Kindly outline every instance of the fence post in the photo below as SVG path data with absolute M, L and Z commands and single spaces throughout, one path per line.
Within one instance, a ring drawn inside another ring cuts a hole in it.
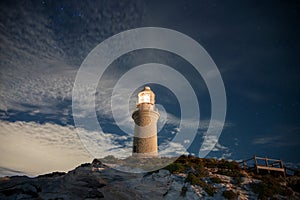
M 268 162 L 268 158 L 266 157 L 265 156 L 266 167 L 269 167 Z M 268 174 L 270 174 L 270 170 L 268 170 Z
M 256 157 L 256 155 L 254 155 L 255 167 L 258 175 L 259 172 L 258 165 Z

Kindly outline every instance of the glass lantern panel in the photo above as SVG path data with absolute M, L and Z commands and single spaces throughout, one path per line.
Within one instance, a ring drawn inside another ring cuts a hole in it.
M 139 94 L 138 97 L 138 104 L 143 103 L 150 103 L 150 93 L 144 92 L 143 92 Z

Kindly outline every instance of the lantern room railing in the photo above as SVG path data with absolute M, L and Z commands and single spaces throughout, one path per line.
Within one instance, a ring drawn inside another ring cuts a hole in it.
M 136 106 L 140 109 L 138 110 L 148 111 L 152 110 L 158 112 L 158 109 L 155 107 L 156 106 L 148 103 L 141 103 L 143 104 L 139 104 Z

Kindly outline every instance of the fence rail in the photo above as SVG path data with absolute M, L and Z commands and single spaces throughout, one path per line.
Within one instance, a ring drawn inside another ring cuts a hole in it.
M 255 156 L 254 157 L 246 160 L 241 161 L 239 164 L 243 166 L 242 167 L 243 169 L 252 170 L 254 169 L 257 173 L 260 173 L 260 171 L 267 171 L 269 174 L 271 171 L 282 172 L 286 177 L 286 170 L 282 161 L 282 160 L 268 158 L 264 157 L 266 158 Z

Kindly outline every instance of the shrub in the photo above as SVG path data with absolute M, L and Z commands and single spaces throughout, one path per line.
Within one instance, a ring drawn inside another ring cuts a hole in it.
M 91 165 L 91 163 L 84 163 L 79 166 L 81 167 L 90 167 Z
M 242 170 L 236 169 L 218 169 L 217 173 L 219 174 L 228 176 L 233 177 L 233 179 L 237 185 L 240 185 L 242 181 L 242 179 L 241 178 L 245 176 L 241 171 Z
M 217 167 L 220 168 L 224 169 L 235 170 L 239 171 L 240 169 L 240 167 L 238 163 L 234 161 L 228 161 L 223 159 L 219 161 Z
M 218 160 L 214 159 L 205 159 L 204 162 L 204 166 L 208 168 L 218 168 Z
M 213 177 L 209 179 L 212 181 L 210 182 L 217 183 L 223 183 L 223 181 L 218 177 Z
M 186 178 L 185 182 L 190 182 L 190 184 L 194 185 L 198 185 L 202 187 L 208 195 L 213 196 L 216 191 L 216 190 L 217 189 L 203 181 L 200 177 L 198 177 L 194 174 L 193 173 L 189 173 L 187 177 Z
M 275 177 L 269 176 L 263 176 L 262 178 L 262 182 L 254 184 L 251 184 L 251 186 L 254 192 L 258 194 L 258 198 L 261 199 L 267 199 L 274 196 L 274 195 L 279 194 L 285 196 L 287 196 L 292 195 L 292 191 L 285 187 L 280 185 L 280 183 Z
M 43 174 L 45 175 L 41 175 L 37 176 L 40 178 L 41 177 L 55 177 L 62 176 L 66 174 L 65 172 L 51 172 L 53 173 Z
M 223 196 L 227 199 L 232 200 L 233 200 L 237 198 L 237 194 L 231 190 L 227 190 L 223 192 L 222 195 Z
M 181 155 L 176 161 L 176 163 L 181 163 L 183 164 L 187 163 L 189 158 L 187 156 L 183 155 Z
M 214 186 L 208 185 L 205 187 L 204 188 L 208 195 L 213 196 L 214 196 L 215 191 L 216 193 L 216 188 L 212 187 Z
M 185 180 L 185 182 L 190 182 L 190 184 L 194 185 L 198 185 L 202 186 L 203 184 L 203 180 L 202 182 L 201 178 L 197 177 L 195 174 L 191 173 L 189 173 Z
M 171 163 L 171 164 L 165 167 L 164 169 L 168 170 L 172 173 L 183 173 L 185 172 L 185 168 L 183 164 L 177 163 Z
M 181 192 L 181 194 L 180 195 L 184 197 L 186 196 L 187 188 L 186 186 L 183 186 Z

